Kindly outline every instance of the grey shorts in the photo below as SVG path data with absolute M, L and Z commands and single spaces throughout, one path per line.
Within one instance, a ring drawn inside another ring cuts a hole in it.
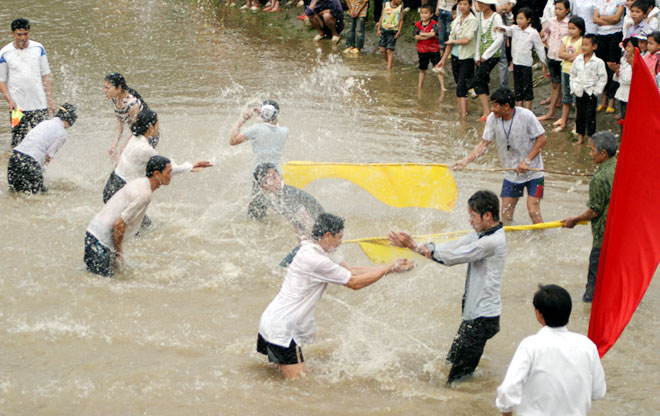
M 397 39 L 395 37 L 397 31 L 384 29 L 381 29 L 381 36 L 379 37 L 378 46 L 386 49 L 395 50 L 395 47 Z

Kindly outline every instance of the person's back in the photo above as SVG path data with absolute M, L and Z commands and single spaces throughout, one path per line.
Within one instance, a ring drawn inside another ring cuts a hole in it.
M 289 134 L 289 128 L 287 127 L 276 125 L 265 122 L 251 127 L 245 131 L 245 134 L 251 142 L 254 156 L 254 168 L 263 163 L 271 163 L 275 165 L 278 171 L 280 171 L 281 157 L 283 149 Z
M 63 121 L 56 117 L 51 119 L 43 121 L 40 123 L 26 135 L 25 139 L 14 148 L 14 150 L 32 157 L 43 167 L 47 153 L 54 154 L 67 139 L 67 133 Z

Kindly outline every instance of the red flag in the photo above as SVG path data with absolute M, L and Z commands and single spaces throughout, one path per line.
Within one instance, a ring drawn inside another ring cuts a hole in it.
M 660 175 L 660 111 L 660 94 L 654 80 L 640 54 L 636 51 L 634 61 L 630 93 L 608 212 L 591 313 L 588 336 L 597 346 L 601 357 L 612 347 L 630 320 L 648 287 L 660 261 L 660 191 L 654 182 Z

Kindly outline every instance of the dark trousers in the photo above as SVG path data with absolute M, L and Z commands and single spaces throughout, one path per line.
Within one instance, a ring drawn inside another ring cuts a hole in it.
M 456 85 L 456 97 L 467 97 L 468 87 L 468 82 L 470 82 L 474 76 L 474 59 L 470 58 L 461 60 L 454 56 L 452 56 L 451 65 L 452 63 L 452 71 Z
M 589 258 L 589 265 L 587 279 L 587 283 L 585 288 L 585 292 L 583 296 L 583 302 L 591 302 L 593 298 L 594 291 L 596 282 L 596 278 L 598 270 L 601 248 L 592 247 Z
M 100 243 L 97 238 L 88 232 L 86 232 L 85 240 L 84 261 L 89 271 L 95 274 L 107 277 L 112 277 L 114 273 L 114 265 L 115 255 L 112 250 Z
M 589 95 L 585 91 L 581 97 L 576 97 L 576 130 L 577 134 L 591 136 L 596 132 L 596 117 L 597 97 L 593 95 Z
M 447 382 L 450 383 L 461 378 L 472 374 L 476 368 L 483 353 L 487 340 L 491 338 L 500 331 L 499 316 L 495 317 L 480 317 L 473 320 L 466 321 L 462 321 L 448 354 L 446 360 L 452 363 L 452 365 Z
M 622 32 L 618 32 L 610 35 L 597 35 L 598 47 L 596 50 L 596 55 L 606 63 L 607 83 L 604 90 L 604 94 L 609 98 L 613 98 L 618 88 L 619 83 L 613 80 L 614 73 L 607 64 L 609 62 L 619 63 L 622 55 L 621 49 L 619 45 L 622 40 Z
M 12 139 L 11 144 L 12 148 L 16 147 L 23 139 L 27 134 L 29 129 L 34 127 L 42 121 L 46 119 L 48 115 L 47 108 L 42 110 L 23 111 L 23 116 L 19 124 L 12 128 Z M 10 116 L 11 118 L 11 111 Z
M 7 176 L 10 190 L 17 192 L 35 193 L 44 192 L 42 169 L 36 160 L 30 156 L 14 150 L 8 162 L 8 172 Z
M 255 220 L 260 220 L 264 218 L 267 212 L 269 204 L 263 191 L 257 182 L 253 180 L 252 193 L 252 200 L 248 206 L 248 218 Z
M 354 17 L 348 16 L 348 21 L 350 25 L 350 29 L 347 35 L 346 40 L 346 47 L 355 47 L 361 50 L 364 46 L 366 17 Z
M 526 101 L 531 101 L 534 99 L 532 67 L 521 65 L 514 65 L 513 73 L 514 75 L 514 88 L 515 98 L 517 102 Z
M 477 72 L 474 84 L 474 89 L 477 94 L 483 94 L 490 95 L 489 88 L 491 73 L 492 69 L 496 67 L 500 59 L 499 57 L 495 58 L 491 58 L 483 62 L 478 65 Z

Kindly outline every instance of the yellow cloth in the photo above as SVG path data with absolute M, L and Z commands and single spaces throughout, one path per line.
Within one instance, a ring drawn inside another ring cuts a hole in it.
M 341 178 L 350 181 L 363 188 L 385 204 L 398 208 L 411 207 L 431 208 L 448 211 L 452 210 L 455 205 L 457 194 L 457 188 L 448 166 L 436 164 L 364 164 L 328 163 L 301 161 L 293 161 L 286 164 L 283 169 L 285 184 L 299 188 L 303 188 L 316 179 L 331 178 Z

